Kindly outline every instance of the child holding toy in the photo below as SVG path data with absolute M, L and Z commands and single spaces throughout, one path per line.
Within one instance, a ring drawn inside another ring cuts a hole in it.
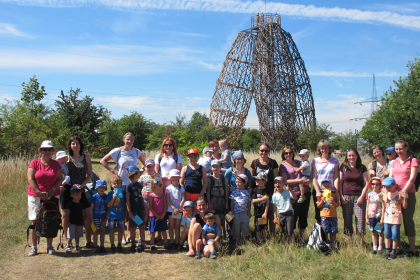
M 181 223 L 183 206 L 185 198 L 185 192 L 184 187 L 179 185 L 179 181 L 180 175 L 179 170 L 173 168 L 169 173 L 168 177 L 171 181 L 171 185 L 167 186 L 166 191 L 166 202 L 168 206 L 167 210 L 169 218 L 169 233 L 171 249 L 181 249 L 180 238 L 180 227 Z M 175 240 L 174 237 L 174 231 L 175 233 Z

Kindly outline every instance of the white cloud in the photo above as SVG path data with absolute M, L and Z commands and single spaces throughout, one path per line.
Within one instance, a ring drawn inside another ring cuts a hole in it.
M 202 65 L 206 68 L 210 70 L 221 71 L 222 67 L 222 64 L 215 65 L 211 63 L 207 63 L 200 61 L 199 60 L 199 64 Z
M 33 39 L 33 37 L 25 33 L 18 30 L 14 25 L 6 23 L 0 23 L 0 34 L 5 34 L 12 35 L 20 37 L 24 37 L 28 38 Z
M 171 33 L 179 36 L 192 37 L 201 37 L 206 38 L 210 37 L 209 35 L 197 33 L 180 32 L 176 31 L 168 31 Z
M 317 76 L 338 77 L 372 77 L 372 73 L 368 73 L 364 72 L 360 73 L 348 72 L 328 71 L 309 71 L 308 74 L 313 76 Z M 383 73 L 375 73 L 376 78 L 377 77 L 397 77 L 402 76 L 395 72 L 391 72 L 387 73 L 385 72 Z
M 218 0 L 205 0 L 201 1 L 187 0 L 121 0 L 117 1 L 105 0 L 33 0 L 0 0 L 4 2 L 10 2 L 22 5 L 53 7 L 76 7 L 97 5 L 98 6 L 104 6 L 110 9 L 121 10 L 136 10 L 149 9 L 172 10 L 207 11 L 214 12 L 241 13 L 253 13 L 264 10 L 264 2 L 260 1 Z M 404 15 L 388 11 L 373 11 L 357 9 L 350 9 L 335 7 L 331 8 L 323 7 L 317 7 L 313 5 L 306 5 L 281 3 L 268 2 L 266 6 L 270 12 L 284 15 L 331 20 L 349 21 L 371 23 L 382 23 L 399 26 L 405 28 L 420 29 L 420 16 Z

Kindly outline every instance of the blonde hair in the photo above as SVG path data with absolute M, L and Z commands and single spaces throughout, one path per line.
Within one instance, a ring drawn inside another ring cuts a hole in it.
M 396 141 L 395 145 L 400 144 L 402 144 L 404 147 L 405 148 L 409 147 L 408 143 L 406 141 L 402 140 L 397 140 L 399 141 Z
M 214 220 L 215 218 L 213 213 L 210 212 L 206 214 L 205 217 L 206 220 Z
M 122 178 L 118 175 L 113 175 L 115 176 L 111 177 L 110 182 L 112 184 L 116 183 L 115 184 L 119 183 L 122 184 Z
M 155 186 L 156 187 L 160 186 L 159 185 L 159 183 L 155 183 L 154 181 L 149 182 L 151 183 L 150 190 L 151 193 L 154 193 Z
M 134 133 L 128 132 L 124 134 L 123 139 L 123 140 L 128 136 L 133 136 L 131 137 L 135 138 L 133 134 Z
M 320 156 L 322 155 L 320 150 L 324 147 L 328 147 L 329 151 L 328 153 L 330 157 L 331 156 L 332 150 L 331 144 L 328 140 L 324 139 L 321 139 L 318 144 L 317 149 L 317 155 Z
M 221 139 L 217 142 L 219 142 L 219 145 L 225 143 L 227 143 L 225 144 L 229 146 L 229 144 L 226 139 Z

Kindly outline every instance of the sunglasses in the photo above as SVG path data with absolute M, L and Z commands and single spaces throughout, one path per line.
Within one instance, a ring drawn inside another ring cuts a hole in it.
M 284 152 L 284 155 L 293 155 L 293 152 Z
M 41 148 L 40 150 L 44 152 L 52 152 L 53 150 L 53 148 Z
M 164 144 L 164 147 L 173 147 L 173 144 Z
M 271 151 L 267 150 L 260 150 L 261 153 L 269 153 Z
M 375 186 L 382 186 L 382 184 L 375 184 L 373 183 L 370 185 Z
M 192 155 L 188 155 L 189 158 L 197 158 L 200 156 L 198 155 L 194 154 Z

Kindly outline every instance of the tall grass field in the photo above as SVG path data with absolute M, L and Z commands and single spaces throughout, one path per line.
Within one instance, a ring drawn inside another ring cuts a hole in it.
M 278 241 L 278 237 L 270 239 L 263 247 L 258 248 L 252 244 L 248 244 L 241 246 L 240 250 L 231 248 L 224 241 L 216 261 L 207 259 L 197 260 L 185 256 L 185 252 L 177 253 L 171 253 L 170 258 L 163 250 L 161 266 L 165 267 L 165 262 L 179 262 L 179 271 L 191 270 L 190 277 L 208 279 L 225 279 L 229 278 L 244 279 L 354 279 L 358 278 L 369 279 L 420 279 L 420 258 L 405 259 L 402 255 L 393 261 L 384 260 L 379 256 L 370 254 L 371 235 L 368 229 L 364 239 L 365 243 L 361 243 L 357 238 L 350 239 L 343 234 L 342 208 L 338 208 L 338 224 L 339 232 L 337 237 L 340 247 L 339 252 L 326 255 L 292 244 L 284 245 Z M 0 262 L 7 263 L 11 258 L 11 251 L 23 250 L 26 240 L 26 229 L 29 224 L 27 217 L 27 169 L 31 158 L 22 156 L 0 159 Z M 115 260 L 112 254 L 99 257 L 91 254 L 87 251 L 83 254 L 88 257 L 85 262 L 91 263 L 92 275 L 101 274 L 99 266 L 95 265 L 97 257 L 103 263 Z M 420 244 L 420 196 L 417 192 L 417 201 L 415 217 L 417 251 Z M 109 180 L 112 174 L 103 168 L 99 163 L 99 159 L 93 159 L 93 169 L 99 173 L 101 179 Z M 67 260 L 56 256 L 40 255 L 36 257 L 28 258 L 18 255 L 23 263 L 29 259 L 37 258 L 37 262 L 52 257 L 50 261 L 63 262 Z M 308 227 L 305 234 L 306 242 L 315 221 L 312 200 L 308 218 Z M 251 161 L 259 157 L 258 153 L 245 153 L 246 166 L 249 170 Z M 408 252 L 408 242 L 401 226 L 401 239 L 404 251 Z M 122 262 L 131 260 L 132 254 L 127 253 L 119 256 Z M 271 154 L 270 157 L 276 160 L 279 164 L 282 162 L 280 154 Z M 157 152 L 151 152 L 145 153 L 145 158 L 154 158 Z M 363 162 L 366 166 L 373 159 L 364 157 Z M 253 218 L 250 219 L 250 227 L 253 232 Z M 174 272 L 174 278 L 179 279 L 176 268 Z M 108 270 L 106 275 L 110 278 L 114 275 Z M 183 157 L 184 166 L 187 164 L 187 158 Z M 147 258 L 151 256 L 143 253 L 142 257 Z M 110 245 L 106 236 L 106 246 Z M 140 268 L 143 263 L 136 263 Z M 158 273 L 152 276 L 159 277 Z

